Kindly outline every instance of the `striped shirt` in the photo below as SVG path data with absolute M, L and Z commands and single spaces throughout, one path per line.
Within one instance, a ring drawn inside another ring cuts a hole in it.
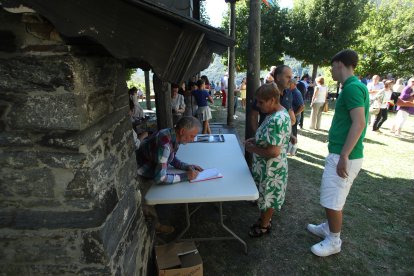
M 189 165 L 177 159 L 175 155 L 179 148 L 179 144 L 176 140 L 176 134 L 174 128 L 169 128 L 167 129 L 163 129 L 142 141 L 140 148 L 136 152 L 136 157 L 138 168 L 138 174 L 145 177 L 154 179 L 156 183 L 160 183 L 169 184 L 187 180 L 188 180 L 187 173 L 168 173 L 168 164 L 178 169 L 187 170 Z

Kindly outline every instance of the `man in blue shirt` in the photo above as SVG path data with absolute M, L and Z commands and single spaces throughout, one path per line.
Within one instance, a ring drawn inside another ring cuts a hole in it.
M 292 95 L 288 88 L 289 88 L 289 84 L 292 77 L 293 73 L 290 67 L 286 65 L 279 65 L 270 73 L 278 87 L 279 91 L 281 92 L 280 99 L 280 103 L 289 113 L 291 120 L 291 124 L 294 125 L 296 120 L 292 107 L 292 99 L 293 101 Z M 258 128 L 264 120 L 267 114 L 261 113 L 259 109 L 257 108 L 256 101 L 254 101 L 252 108 L 251 123 L 254 130 Z M 259 116 L 259 122 L 257 121 Z
M 292 135 L 296 137 L 297 137 L 297 128 L 299 123 L 301 119 L 301 112 L 302 114 L 305 107 L 303 98 L 301 92 L 297 89 L 296 84 L 297 86 L 297 81 L 293 78 L 290 83 L 290 90 L 289 90 L 292 95 L 292 108 L 296 118 L 296 121 L 294 125 L 292 125 Z M 293 155 L 295 155 L 297 147 L 297 143 L 296 145 L 292 146 L 293 147 L 291 151 L 289 152 Z

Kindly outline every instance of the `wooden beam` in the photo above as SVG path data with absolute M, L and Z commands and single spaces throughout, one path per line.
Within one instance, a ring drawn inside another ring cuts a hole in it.
M 227 108 L 228 109 L 227 116 L 227 125 L 232 128 L 233 124 L 234 106 L 234 100 L 235 78 L 235 47 L 230 45 L 228 56 L 228 70 L 229 74 L 228 83 Z M 229 32 L 231 38 L 235 39 L 235 27 L 236 29 L 235 18 L 236 14 L 235 9 L 235 1 L 230 1 L 230 28 Z
M 253 129 L 251 122 L 254 118 L 252 118 L 252 107 L 254 99 L 254 94 L 256 90 L 260 85 L 260 40 L 261 18 L 260 10 L 261 0 L 250 0 L 250 7 L 249 5 L 250 12 L 248 30 L 248 58 L 247 83 L 246 113 L 245 134 L 245 139 L 249 138 L 254 137 L 255 133 L 255 129 Z M 251 153 L 245 152 L 246 160 L 250 167 L 251 163 Z
M 171 87 L 170 83 L 162 81 L 156 74 L 153 74 L 153 84 L 155 95 L 156 112 L 157 118 L 157 123 L 158 129 L 170 128 L 173 127 L 172 113 L 171 102 Z
M 151 110 L 151 102 L 150 87 L 149 70 L 145 70 L 144 72 L 145 82 L 145 92 L 146 102 L 146 106 L 148 110 Z

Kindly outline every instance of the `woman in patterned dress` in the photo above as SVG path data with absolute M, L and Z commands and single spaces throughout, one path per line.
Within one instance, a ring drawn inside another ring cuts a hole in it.
M 271 220 L 274 210 L 280 210 L 284 202 L 287 183 L 288 172 L 287 151 L 290 139 L 291 123 L 288 111 L 280 104 L 280 92 L 274 82 L 260 86 L 256 92 L 257 105 L 262 112 L 268 114 L 265 120 L 257 130 L 254 138 L 251 138 L 245 141 L 245 148 L 248 152 L 253 153 L 253 164 L 252 171 L 253 177 L 259 189 L 259 195 L 258 206 L 261 213 L 257 223 L 253 224 L 249 233 L 250 237 L 259 237 L 266 233 L 269 233 L 271 228 Z

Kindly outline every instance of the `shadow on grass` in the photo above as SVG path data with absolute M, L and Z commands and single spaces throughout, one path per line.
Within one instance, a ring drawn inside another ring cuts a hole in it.
M 321 129 L 319 130 L 300 129 L 297 133 L 308 138 L 319 141 L 320 142 L 327 143 L 328 141 L 328 132 L 329 131 Z M 385 145 L 384 143 L 374 140 L 370 139 L 365 137 L 364 142 L 365 143 L 376 144 L 381 145 Z
M 308 274 L 312 275 L 345 274 L 410 274 L 414 269 L 414 264 L 410 259 L 412 255 L 414 215 L 414 192 L 412 179 L 390 178 L 365 170 L 360 172 L 352 187 L 344 212 L 344 222 L 342 234 L 343 245 L 341 253 L 327 258 L 315 257 L 309 250 L 312 245 L 321 240 L 305 230 L 307 223 L 320 223 L 324 218 L 324 210 L 319 204 L 319 189 L 325 157 L 308 151 L 300 150 L 297 157 L 289 158 L 289 177 L 285 203 L 280 212 L 274 212 L 272 233 L 259 238 L 253 239 L 248 236 L 249 225 L 257 220 L 259 210 L 249 202 L 227 202 L 223 204 L 225 217 L 224 223 L 248 244 L 249 252 L 247 256 L 243 253 L 243 246 L 238 241 L 213 241 L 196 243 L 203 259 L 204 275 L 285 275 Z M 221 236 L 225 234 L 219 226 L 217 204 L 204 204 L 191 220 L 192 228 L 186 237 Z M 184 210 L 183 205 L 163 206 L 170 213 L 166 216 L 179 232 L 184 228 Z M 172 241 L 176 236 L 172 235 L 165 239 Z

